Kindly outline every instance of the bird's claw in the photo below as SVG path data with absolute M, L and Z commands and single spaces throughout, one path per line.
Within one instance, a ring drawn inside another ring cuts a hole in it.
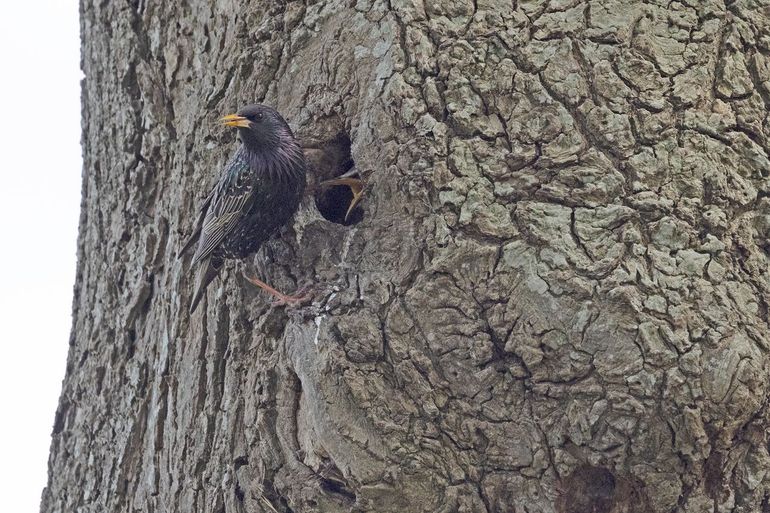
M 312 295 L 308 293 L 310 288 L 308 287 L 303 287 L 292 295 L 286 295 L 282 294 L 278 296 L 274 296 L 274 300 L 270 302 L 271 306 L 284 306 L 297 307 L 312 300 Z
M 246 280 L 263 290 L 275 298 L 275 300 L 269 303 L 273 306 L 290 306 L 294 307 L 299 306 L 312 299 L 312 295 L 309 292 L 310 286 L 304 286 L 293 295 L 283 294 L 271 286 L 255 277 L 252 277 L 244 273 Z

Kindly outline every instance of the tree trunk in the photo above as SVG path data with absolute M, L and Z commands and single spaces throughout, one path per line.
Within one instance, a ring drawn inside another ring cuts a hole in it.
M 74 321 L 66 374 L 55 426 L 42 512 L 641 512 L 770 511 L 767 382 L 770 360 L 768 317 L 770 230 L 770 10 L 753 1 L 658 1 L 330 0 L 326 2 L 82 1 L 84 174 Z M 344 173 L 348 137 L 353 162 L 368 182 L 363 207 L 344 223 L 345 197 L 338 191 L 312 189 L 291 224 L 249 261 L 228 264 L 193 317 L 187 316 L 193 282 L 188 259 L 176 258 L 201 203 L 237 143 L 233 132 L 217 127 L 216 118 L 257 100 L 282 111 L 314 161 L 314 182 Z M 294 309 L 270 306 L 265 296 L 242 278 L 246 270 L 285 290 L 314 282 L 314 304 Z

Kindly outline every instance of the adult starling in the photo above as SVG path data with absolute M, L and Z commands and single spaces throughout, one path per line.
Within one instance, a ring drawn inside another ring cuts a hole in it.
M 198 242 L 192 261 L 193 266 L 200 264 L 195 291 L 189 313 L 194 312 L 208 285 L 218 274 L 226 259 L 240 259 L 255 253 L 263 242 L 288 221 L 298 208 L 306 183 L 306 163 L 304 155 L 289 126 L 277 111 L 264 105 L 254 104 L 242 108 L 238 113 L 226 116 L 221 120 L 224 125 L 237 128 L 242 144 L 227 164 L 217 184 L 205 199 L 193 234 L 179 254 L 183 254 Z M 247 276 L 248 280 L 284 302 L 303 299 L 282 294 L 262 281 Z

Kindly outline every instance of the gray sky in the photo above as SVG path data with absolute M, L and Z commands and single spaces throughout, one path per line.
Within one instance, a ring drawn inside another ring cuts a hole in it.
M 79 81 L 82 75 L 79 69 L 79 33 L 77 0 L 37 0 L 32 2 L 6 2 L 0 21 L 0 166 L 0 268 L 0 338 L 2 350 L 0 354 L 0 482 L 2 486 L 2 510 L 17 513 L 38 512 L 41 490 L 46 483 L 46 469 L 51 430 L 65 367 L 70 327 L 81 175 Z

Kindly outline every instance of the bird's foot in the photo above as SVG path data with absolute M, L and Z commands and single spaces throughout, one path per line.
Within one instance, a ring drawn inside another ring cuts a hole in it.
M 312 299 L 312 291 L 310 286 L 303 286 L 292 295 L 278 294 L 280 295 L 274 295 L 275 299 L 270 304 L 273 306 L 285 306 L 296 307 L 311 301 Z
M 255 277 L 251 277 L 244 273 L 246 280 L 263 290 L 275 298 L 270 304 L 273 306 L 290 306 L 295 307 L 311 300 L 310 287 L 307 286 L 303 287 L 292 295 L 283 294 L 271 286 Z
M 363 180 L 359 178 L 352 177 L 357 174 L 357 170 L 353 169 L 339 177 L 321 182 L 319 185 L 322 187 L 327 187 L 341 185 L 349 187 L 352 193 L 352 200 L 346 213 L 344 220 L 347 221 L 350 214 L 358 203 L 362 200 L 365 184 Z

